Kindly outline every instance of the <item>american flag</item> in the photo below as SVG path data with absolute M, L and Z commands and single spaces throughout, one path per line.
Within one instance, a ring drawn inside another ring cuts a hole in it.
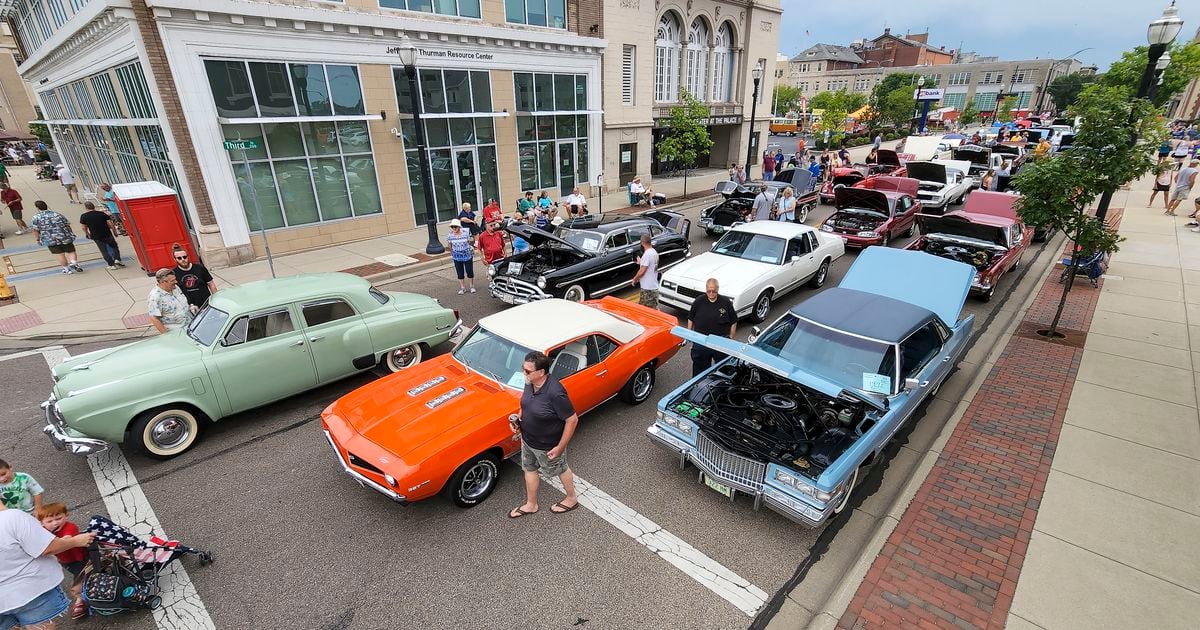
M 175 548 L 179 546 L 179 541 L 167 540 L 157 536 L 151 536 L 149 541 L 144 541 L 133 534 L 127 529 L 102 516 L 93 516 L 88 523 L 87 531 L 96 532 L 96 539 L 101 542 L 124 547 L 132 547 L 134 560 L 140 563 L 149 563 L 160 564 L 168 562 L 172 559 Z

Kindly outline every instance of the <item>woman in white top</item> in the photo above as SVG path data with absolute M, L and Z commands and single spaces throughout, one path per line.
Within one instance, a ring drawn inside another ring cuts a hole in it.
M 1159 160 L 1157 168 L 1162 169 L 1155 179 L 1155 183 L 1153 191 L 1148 203 L 1147 207 L 1152 207 L 1155 198 L 1161 191 L 1165 209 L 1169 209 L 1168 204 L 1169 196 L 1176 172 L 1168 165 L 1166 156 Z
M 1176 162 L 1176 167 L 1177 169 L 1181 168 L 1186 158 L 1189 156 L 1190 144 L 1187 140 L 1179 140 L 1175 146 L 1172 155 Z
M 778 220 L 789 222 L 793 222 L 794 220 L 797 201 L 794 196 L 792 187 L 786 187 L 782 193 L 782 196 L 779 202 L 779 207 L 777 217 Z

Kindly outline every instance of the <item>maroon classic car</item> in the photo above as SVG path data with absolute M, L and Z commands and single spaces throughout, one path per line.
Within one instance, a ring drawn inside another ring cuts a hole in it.
M 1024 252 L 1032 240 L 1033 229 L 1021 223 L 1014 206 L 1018 196 L 1012 194 L 977 190 L 970 193 L 962 209 L 939 217 L 930 215 L 919 217 L 922 236 L 908 245 L 906 249 L 917 250 L 973 265 L 978 269 L 970 291 L 984 301 L 991 299 L 1003 274 L 1018 267 Z
M 901 176 L 905 174 L 903 161 L 901 155 L 890 149 L 878 149 L 876 162 L 870 163 L 855 164 L 850 167 L 839 167 L 834 169 L 830 178 L 824 182 L 820 189 L 820 199 L 821 203 L 829 204 L 834 202 L 834 192 L 837 188 L 853 186 L 867 178 L 879 175 Z
M 916 199 L 918 181 L 912 178 L 884 176 L 876 176 L 862 181 L 856 186 L 839 188 L 834 191 L 836 212 L 824 221 L 820 229 L 825 232 L 838 235 L 844 240 L 846 247 L 863 248 L 873 245 L 887 246 L 896 235 L 911 236 L 916 228 L 916 217 L 922 206 Z

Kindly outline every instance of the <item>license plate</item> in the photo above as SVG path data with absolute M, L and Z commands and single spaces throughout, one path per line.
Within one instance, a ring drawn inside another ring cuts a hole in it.
M 713 226 L 711 230 L 715 233 L 721 233 L 725 232 L 725 227 L 721 226 Z
M 523 262 L 512 262 L 508 264 L 507 273 L 510 275 L 520 275 L 523 270 Z
M 496 296 L 502 301 L 511 305 L 524 304 L 528 302 L 528 300 L 524 298 L 511 295 L 500 291 Z
M 720 483 L 705 475 L 704 481 L 707 486 L 727 497 L 732 498 L 733 489 L 730 487 Z

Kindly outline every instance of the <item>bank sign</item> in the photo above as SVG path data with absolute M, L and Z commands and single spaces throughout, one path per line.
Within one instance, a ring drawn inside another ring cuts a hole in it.
M 477 51 L 464 51 L 444 49 L 429 49 L 418 47 L 417 52 L 419 57 L 429 59 L 455 59 L 479 61 L 494 61 L 495 57 L 493 53 Z M 400 47 L 390 47 L 386 49 L 386 53 L 398 55 L 402 50 Z

